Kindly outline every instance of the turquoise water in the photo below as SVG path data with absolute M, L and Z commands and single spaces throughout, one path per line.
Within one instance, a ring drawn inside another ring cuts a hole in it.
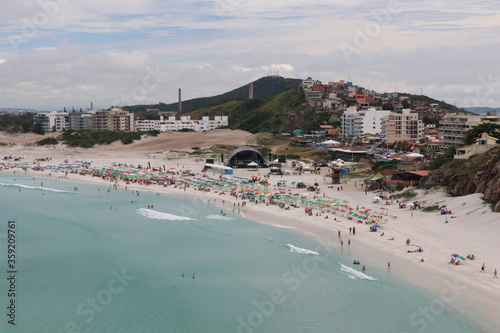
M 1 332 L 279 332 L 482 332 L 479 328 L 467 321 L 447 307 L 431 306 L 436 297 L 411 286 L 383 270 L 370 267 L 364 275 L 348 255 L 330 247 L 322 247 L 316 241 L 286 229 L 259 224 L 233 215 L 231 206 L 221 216 L 221 208 L 183 194 L 178 196 L 121 190 L 108 190 L 102 186 L 69 183 L 65 181 L 0 174 L 0 269 L 3 277 L 0 281 Z M 8 324 L 9 287 L 7 261 L 7 228 L 9 219 L 16 222 L 16 326 Z M 425 317 L 421 309 L 430 310 Z

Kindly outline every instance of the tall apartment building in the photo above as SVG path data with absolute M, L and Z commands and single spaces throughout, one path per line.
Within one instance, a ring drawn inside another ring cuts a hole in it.
M 403 109 L 401 113 L 396 113 L 392 112 L 382 120 L 381 133 L 386 142 L 390 144 L 400 141 L 412 141 L 417 142 L 419 139 L 424 137 L 424 127 L 422 122 L 419 118 L 417 113 L 413 112 L 409 109 Z
M 34 122 L 42 124 L 42 126 L 45 132 L 48 133 L 55 131 L 61 131 L 67 128 L 67 122 L 68 114 L 67 112 L 49 111 L 45 111 L 43 112 L 38 112 L 34 117 Z
M 481 124 L 490 122 L 500 124 L 500 117 L 497 112 L 491 111 L 484 115 L 446 115 L 440 122 L 440 130 L 445 147 L 458 147 L 464 144 L 465 133 L 473 127 Z
M 119 107 L 113 107 L 109 110 L 97 111 L 91 115 L 92 130 L 97 131 L 102 131 L 106 130 L 111 131 L 116 131 L 127 132 L 134 131 L 134 114 L 124 110 Z
M 96 113 L 95 109 L 87 112 L 70 112 L 68 115 L 68 129 L 79 130 L 91 130 L 92 128 L 92 115 Z

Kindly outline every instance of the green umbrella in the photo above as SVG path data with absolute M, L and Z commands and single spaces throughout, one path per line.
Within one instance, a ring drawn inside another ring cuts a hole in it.
M 462 256 L 458 256 L 457 258 L 464 261 L 467 259 Z

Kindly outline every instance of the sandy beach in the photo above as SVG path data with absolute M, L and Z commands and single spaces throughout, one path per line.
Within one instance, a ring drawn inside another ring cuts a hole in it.
M 426 191 L 415 189 L 418 195 L 414 200 L 425 201 L 425 206 L 445 205 L 452 214 L 442 215 L 438 212 L 426 213 L 419 209 L 400 208 L 396 200 L 383 200 L 379 203 L 374 203 L 374 197 L 381 193 L 365 192 L 360 180 L 344 180 L 341 185 L 331 185 L 325 177 L 330 170 L 322 168 L 321 174 L 270 175 L 268 187 L 272 193 L 281 191 L 285 194 L 318 198 L 335 198 L 345 206 L 344 212 L 330 208 L 313 208 L 312 215 L 306 214 L 303 205 L 298 208 L 281 208 L 277 205 L 258 204 L 218 191 L 197 191 L 195 187 L 148 185 L 118 181 L 118 187 L 172 193 L 193 197 L 193 207 L 200 207 L 199 202 L 208 202 L 220 205 L 224 214 L 238 214 L 251 219 L 278 227 L 293 228 L 314 238 L 322 245 L 345 251 L 346 256 L 359 260 L 368 270 L 372 267 L 384 267 L 390 262 L 390 272 L 437 295 L 434 304 L 429 305 L 430 310 L 439 313 L 441 306 L 449 306 L 480 323 L 485 319 L 494 323 L 500 324 L 496 314 L 500 309 L 500 279 L 494 277 L 493 271 L 500 268 L 500 234 L 497 229 L 498 213 L 493 213 L 477 194 L 460 197 L 450 197 L 441 189 Z M 39 147 L 28 144 L 39 139 L 34 137 L 0 135 L 0 140 L 12 145 L 0 148 L 0 156 L 24 157 L 19 161 L 3 161 L 3 172 L 24 174 L 39 177 L 61 178 L 77 182 L 91 182 L 111 187 L 115 182 L 101 178 L 51 170 L 35 171 L 29 168 L 25 171 L 18 167 L 8 168 L 16 163 L 31 162 L 41 158 L 51 158 L 47 161 L 39 161 L 40 166 L 61 164 L 65 161 L 89 161 L 93 167 L 110 167 L 118 164 L 139 165 L 176 170 L 192 170 L 198 177 L 202 177 L 203 159 L 188 159 L 172 151 L 183 150 L 190 151 L 193 146 L 204 148 L 220 143 L 245 144 L 253 139 L 254 135 L 241 131 L 220 130 L 201 134 L 193 133 L 164 134 L 158 138 L 149 138 L 126 146 L 115 144 L 88 149 L 71 149 L 63 146 Z M 236 169 L 231 177 L 250 178 L 254 175 L 262 179 L 267 172 L 266 168 L 256 171 Z M 348 207 L 369 210 L 368 219 L 350 218 Z M 292 183 L 300 182 L 311 184 L 318 183 L 319 191 L 313 192 L 297 188 Z M 474 254 L 475 260 L 460 260 L 460 265 L 450 264 L 451 254 L 463 256 Z M 382 222 L 376 232 L 370 232 L 370 226 L 364 222 L 375 219 Z M 207 172 L 206 177 L 219 178 L 218 174 Z M 277 187 L 279 180 L 286 180 L 285 186 Z M 289 162 L 285 168 L 291 170 Z M 485 270 L 480 269 L 484 262 Z

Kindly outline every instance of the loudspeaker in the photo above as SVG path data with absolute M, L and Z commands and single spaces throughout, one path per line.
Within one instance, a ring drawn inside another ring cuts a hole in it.
M 278 162 L 281 163 L 286 163 L 286 156 L 279 156 L 278 158 Z

